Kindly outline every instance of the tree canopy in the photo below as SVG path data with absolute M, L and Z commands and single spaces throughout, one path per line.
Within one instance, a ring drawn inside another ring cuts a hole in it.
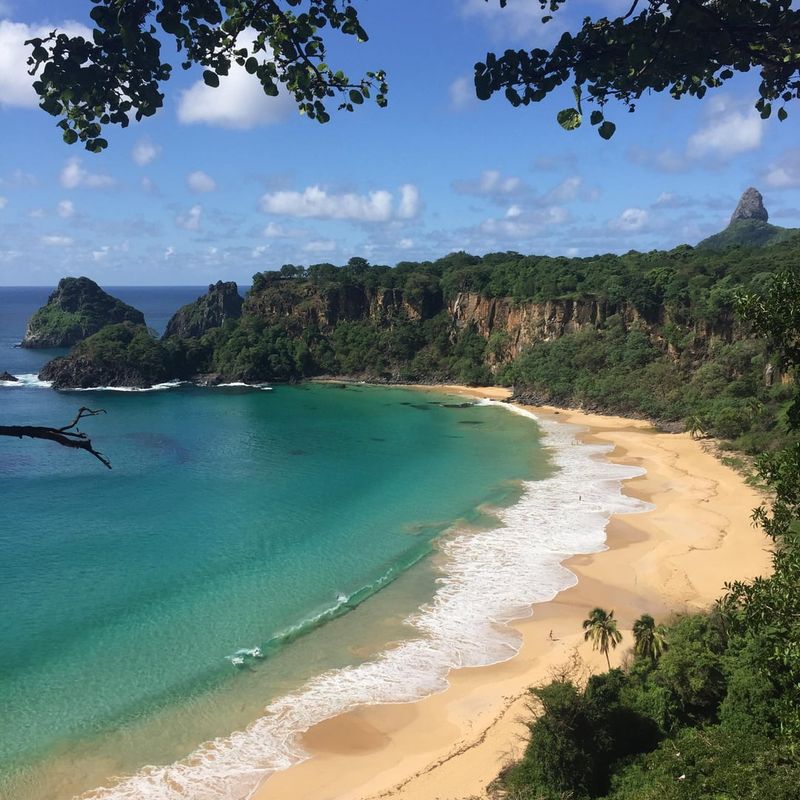
M 205 82 L 215 88 L 235 65 L 245 68 L 271 97 L 283 86 L 293 96 L 301 113 L 324 124 L 330 119 L 329 102 L 337 97 L 340 109 L 350 111 L 373 97 L 378 106 L 386 107 L 388 87 L 384 70 L 371 70 L 354 80 L 325 61 L 330 28 L 361 42 L 368 38 L 353 0 L 91 0 L 92 39 L 54 32 L 48 37 L 31 39 L 29 64 L 42 109 L 58 118 L 66 143 L 83 142 L 88 150 L 98 152 L 108 146 L 102 130 L 111 123 L 123 126 L 159 112 L 164 102 L 163 86 L 174 70 L 163 45 L 173 44 L 182 69 L 201 66 Z M 571 87 L 575 102 L 558 113 L 558 122 L 569 131 L 582 125 L 585 105 L 594 105 L 588 119 L 605 139 L 612 137 L 616 125 L 605 116 L 607 102 L 617 100 L 632 112 L 645 93 L 667 91 L 676 99 L 688 95 L 700 98 L 738 73 L 760 69 L 759 96 L 755 105 L 764 119 L 770 116 L 776 103 L 779 119 L 787 118 L 786 104 L 800 96 L 800 10 L 793 9 L 791 0 L 632 0 L 628 12 L 616 17 L 585 18 L 577 32 L 565 32 L 551 49 L 507 49 L 501 54 L 489 53 L 474 69 L 476 95 L 483 101 L 501 92 L 514 107 L 539 102 L 563 86 Z M 546 24 L 560 19 L 571 0 L 538 0 Z M 505 8 L 510 0 L 484 0 Z
M 164 42 L 172 39 L 183 69 L 202 66 L 204 83 L 215 88 L 236 64 L 258 80 L 267 96 L 277 96 L 281 84 L 293 96 L 301 113 L 324 124 L 330 118 L 326 105 L 332 97 L 340 100 L 339 108 L 351 111 L 374 93 L 377 106 L 386 106 L 388 89 L 383 70 L 369 71 L 356 81 L 326 63 L 326 41 L 321 32 L 327 27 L 362 42 L 368 39 L 352 0 L 91 0 L 93 7 L 89 15 L 94 26 L 91 40 L 54 31 L 48 37 L 31 39 L 30 72 L 37 77 L 34 86 L 43 109 L 58 118 L 66 143 L 84 142 L 87 149 L 96 153 L 108 146 L 102 129 L 111 123 L 127 127 L 132 116 L 138 121 L 157 112 L 163 105 L 162 85 L 170 78 L 173 68 L 162 51 Z

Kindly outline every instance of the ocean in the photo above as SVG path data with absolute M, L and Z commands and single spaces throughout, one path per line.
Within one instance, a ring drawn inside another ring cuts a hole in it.
M 267 774 L 304 758 L 298 735 L 312 724 L 363 703 L 410 701 L 445 688 L 450 668 L 492 663 L 514 656 L 520 641 L 506 622 L 530 614 L 531 604 L 551 598 L 576 580 L 560 563 L 571 554 L 604 549 L 604 524 L 613 512 L 641 510 L 643 505 L 620 494 L 620 481 L 640 472 L 602 460 L 603 447 L 576 444 L 574 430 L 495 403 L 396 388 L 324 385 L 200 388 L 182 386 L 150 391 L 55 392 L 34 377 L 52 353 L 19 349 L 27 317 L 47 299 L 47 288 L 0 288 L 0 368 L 22 377 L 19 384 L 0 384 L 0 424 L 67 424 L 81 405 L 106 410 L 81 424 L 114 467 L 109 471 L 89 455 L 44 442 L 0 438 L 0 795 L 19 800 L 103 799 L 172 800 L 241 800 Z M 150 326 L 160 332 L 176 308 L 203 293 L 206 287 L 107 287 L 108 291 L 143 311 Z

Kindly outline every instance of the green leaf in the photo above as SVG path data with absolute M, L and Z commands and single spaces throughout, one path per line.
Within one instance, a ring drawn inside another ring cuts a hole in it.
M 353 89 L 354 90 L 350 90 L 349 95 L 350 100 L 355 104 L 359 104 L 359 105 L 363 103 L 363 97 L 361 93 L 357 90 Z
M 255 74 L 258 67 L 258 62 L 256 58 L 251 56 L 247 59 L 245 63 L 245 67 L 246 71 L 250 74 Z
M 603 114 L 600 110 L 596 110 L 591 113 L 590 119 L 590 123 L 594 126 L 600 124 L 603 120 Z
M 215 88 L 219 86 L 219 78 L 217 74 L 211 70 L 205 70 L 203 73 L 203 77 L 204 81 L 207 85 Z
M 78 141 L 78 136 L 76 132 L 71 129 L 66 129 L 63 134 L 63 140 L 68 144 L 73 144 Z
M 777 115 L 780 121 L 784 121 L 788 116 L 788 114 L 785 109 L 785 108 L 782 107 L 778 110 Z
M 576 129 L 581 125 L 582 119 L 580 114 L 576 108 L 566 108 L 557 113 L 557 120 L 563 129 L 570 131 Z
M 609 140 L 614 134 L 617 126 L 613 123 L 608 121 L 604 121 L 600 126 L 598 130 L 599 135 L 606 140 Z

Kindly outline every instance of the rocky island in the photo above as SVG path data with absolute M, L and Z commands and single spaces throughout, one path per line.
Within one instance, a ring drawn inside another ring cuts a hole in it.
M 179 309 L 168 322 L 163 338 L 178 336 L 186 338 L 199 337 L 211 329 L 222 326 L 226 319 L 237 319 L 241 316 L 243 300 L 239 294 L 237 283 L 219 281 L 215 284 L 209 285 L 207 294 Z
M 61 280 L 56 289 L 49 297 L 47 303 L 34 314 L 29 321 L 21 346 L 29 348 L 55 348 L 70 347 L 96 333 L 106 326 L 125 322 L 145 326 L 143 313 L 105 292 L 93 281 L 86 277 L 66 277 Z

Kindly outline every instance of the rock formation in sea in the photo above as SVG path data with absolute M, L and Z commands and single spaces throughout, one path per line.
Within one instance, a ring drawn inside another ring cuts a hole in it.
M 241 316 L 243 300 L 239 294 L 237 283 L 219 281 L 215 284 L 209 285 L 207 294 L 179 309 L 169 321 L 164 334 L 164 338 L 175 336 L 187 338 L 201 336 L 210 329 L 222 326 L 226 319 L 237 319 Z
M 68 277 L 62 279 L 43 307 L 30 318 L 21 346 L 29 348 L 49 348 L 70 347 L 98 332 L 106 325 L 126 322 L 145 326 L 143 313 L 105 292 L 93 281 L 85 277 Z
M 0 372 L 0 381 L 9 382 L 17 382 L 18 378 L 6 371 L 2 371 L 4 372 Z
M 52 382 L 53 388 L 88 388 L 105 386 L 145 388 L 167 381 L 176 376 L 176 369 L 172 352 L 166 348 L 142 325 L 126 322 L 107 326 L 76 345 L 68 355 L 54 359 L 46 364 L 39 373 L 39 379 Z

